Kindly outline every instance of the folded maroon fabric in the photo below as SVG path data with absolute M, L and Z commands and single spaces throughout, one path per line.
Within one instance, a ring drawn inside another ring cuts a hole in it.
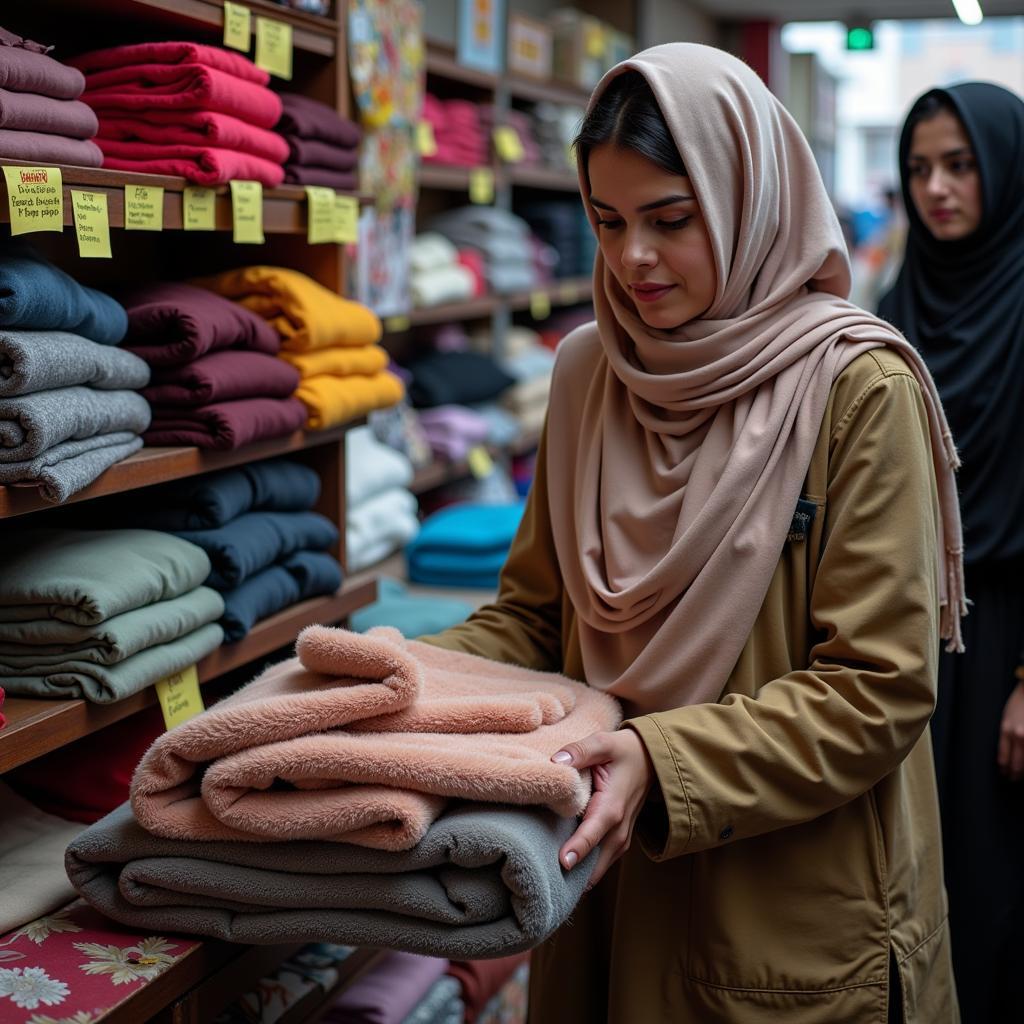
M 76 100 L 65 100 L 29 93 L 16 92 L 0 89 L 0 129 L 38 132 L 61 135 L 79 139 L 89 139 L 96 135 L 98 128 L 96 114 L 85 104 Z
M 277 129 L 283 134 L 324 141 L 341 147 L 354 148 L 360 143 L 361 130 L 355 123 L 340 116 L 332 107 L 303 95 L 284 92 L 281 96 L 283 111 Z
M 242 306 L 205 289 L 182 283 L 164 282 L 133 291 L 122 298 L 129 316 L 129 330 L 122 347 L 141 357 L 152 367 L 180 366 L 208 353 L 230 349 L 241 349 L 275 355 L 280 349 L 280 338 L 276 330 L 261 317 Z
M 146 111 L 138 117 L 103 110 L 99 117 L 99 135 L 106 139 L 178 145 L 209 146 L 254 155 L 282 165 L 289 158 L 288 143 L 275 132 L 254 126 L 230 115 L 207 111 Z
M 180 145 L 171 145 L 97 138 L 96 143 L 103 152 L 103 166 L 107 168 L 145 173 L 181 176 L 191 182 L 206 186 L 222 185 L 233 179 L 258 181 L 265 186 L 276 187 L 284 181 L 284 171 L 281 165 L 250 154 L 226 149 Z
M 264 86 L 269 83 L 270 76 L 242 54 L 212 46 L 185 41 L 164 41 L 122 45 L 90 52 L 70 59 L 68 63 L 88 75 L 110 69 L 152 64 L 181 65 L 200 64 Z
M 290 164 L 285 167 L 285 182 L 303 185 L 320 185 L 344 191 L 356 191 L 358 187 L 358 175 L 355 171 L 347 172 L 318 167 L 306 167 L 299 165 Z
M 91 141 L 63 136 L 25 131 L 0 130 L 0 157 L 47 164 L 62 164 L 89 167 L 100 167 L 103 163 L 103 152 Z
M 194 445 L 201 448 L 225 450 L 238 448 L 261 439 L 284 436 L 302 428 L 307 420 L 305 406 L 296 399 L 251 398 L 208 405 L 191 409 L 173 407 L 154 409 L 151 427 L 142 435 L 145 444 L 152 446 Z
M 493 996 L 501 989 L 519 966 L 529 960 L 529 952 L 507 957 L 481 961 L 451 961 L 447 973 L 457 979 L 462 987 L 462 998 L 464 1005 L 464 1019 L 467 1024 L 473 1023 Z
M 85 79 L 81 72 L 58 61 L 35 49 L 7 41 L 21 38 L 8 33 L 8 38 L 0 42 L 0 88 L 29 93 L 33 93 L 59 99 L 76 99 L 85 88 Z
M 88 76 L 87 88 L 80 98 L 96 110 L 147 111 L 152 110 L 186 110 L 203 109 L 236 116 L 259 127 L 272 128 L 280 118 L 281 104 L 279 97 L 266 87 L 213 68 L 198 64 L 170 65 L 150 64 L 106 70 Z
M 291 135 L 285 137 L 290 153 L 288 162 L 293 164 L 331 169 L 341 171 L 349 171 L 356 167 L 358 160 L 358 149 L 350 147 L 342 147 L 315 139 L 303 139 L 297 136 Z
M 252 397 L 286 398 L 292 395 L 298 386 L 301 377 L 297 369 L 277 357 L 258 352 L 222 351 L 209 354 L 181 367 L 159 370 L 152 375 L 151 384 L 140 392 L 154 407 L 183 406 L 188 407 Z

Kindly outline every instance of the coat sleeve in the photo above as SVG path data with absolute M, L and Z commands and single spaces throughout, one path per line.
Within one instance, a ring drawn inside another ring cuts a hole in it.
M 563 588 L 549 519 L 546 480 L 546 425 L 538 450 L 534 482 L 527 499 L 523 518 L 502 571 L 496 601 L 480 608 L 465 622 L 436 635 L 419 638 L 434 645 L 536 670 L 561 671 L 563 662 L 562 621 Z
M 810 616 L 816 639 L 805 667 L 764 683 L 755 696 L 728 694 L 720 703 L 694 705 L 640 717 L 625 723 L 640 735 L 652 759 L 658 782 L 638 822 L 638 838 L 655 861 L 690 853 L 815 819 L 867 791 L 902 762 L 924 731 L 934 706 L 938 647 L 938 578 L 935 482 L 924 402 L 916 378 L 904 371 L 884 373 L 869 382 L 836 422 L 830 438 L 824 543 L 810 593 Z

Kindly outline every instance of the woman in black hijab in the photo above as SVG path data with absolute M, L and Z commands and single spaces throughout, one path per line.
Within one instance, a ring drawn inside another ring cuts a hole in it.
M 900 139 L 900 169 L 909 225 L 905 262 L 893 288 L 883 299 L 878 312 L 901 330 L 922 353 L 937 383 L 961 456 L 960 486 L 971 615 L 963 621 L 966 654 L 941 654 L 938 703 L 932 725 L 943 823 L 945 867 L 955 968 L 964 1024 L 1022 1019 L 1019 978 L 1024 965 L 1024 609 L 1024 101 L 994 84 L 971 82 L 927 92 L 912 106 Z

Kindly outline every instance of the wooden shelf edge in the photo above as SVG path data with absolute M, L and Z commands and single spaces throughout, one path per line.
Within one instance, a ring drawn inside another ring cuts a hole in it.
M 456 303 L 450 303 L 429 307 L 416 308 L 407 315 L 411 327 L 436 324 L 456 320 L 465 320 L 476 319 L 491 316 L 500 306 L 502 301 L 500 296 L 489 295 Z
M 579 181 L 577 175 L 569 169 L 564 171 L 544 166 L 512 166 L 507 171 L 509 182 L 513 187 L 530 188 L 575 193 L 579 193 Z
M 487 91 L 494 91 L 498 87 L 499 79 L 497 75 L 464 66 L 458 63 L 454 47 L 436 40 L 427 38 L 426 43 L 425 63 L 427 74 Z
M 507 75 L 505 80 L 510 97 L 528 102 L 537 102 L 544 101 L 586 108 L 591 96 L 591 92 L 569 82 L 556 79 L 536 80 L 514 75 Z

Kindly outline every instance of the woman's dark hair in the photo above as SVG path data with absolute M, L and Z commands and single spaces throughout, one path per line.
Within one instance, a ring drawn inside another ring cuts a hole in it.
M 929 120 L 944 111 L 950 113 L 960 121 L 959 115 L 953 103 L 944 93 L 930 92 L 920 98 L 912 107 L 907 117 L 906 131 L 911 133 L 918 123 Z
M 612 80 L 584 119 L 573 145 L 584 174 L 587 178 L 590 152 L 599 145 L 609 144 L 635 151 L 671 174 L 686 175 L 686 169 L 651 88 L 643 76 L 638 71 L 628 70 Z

